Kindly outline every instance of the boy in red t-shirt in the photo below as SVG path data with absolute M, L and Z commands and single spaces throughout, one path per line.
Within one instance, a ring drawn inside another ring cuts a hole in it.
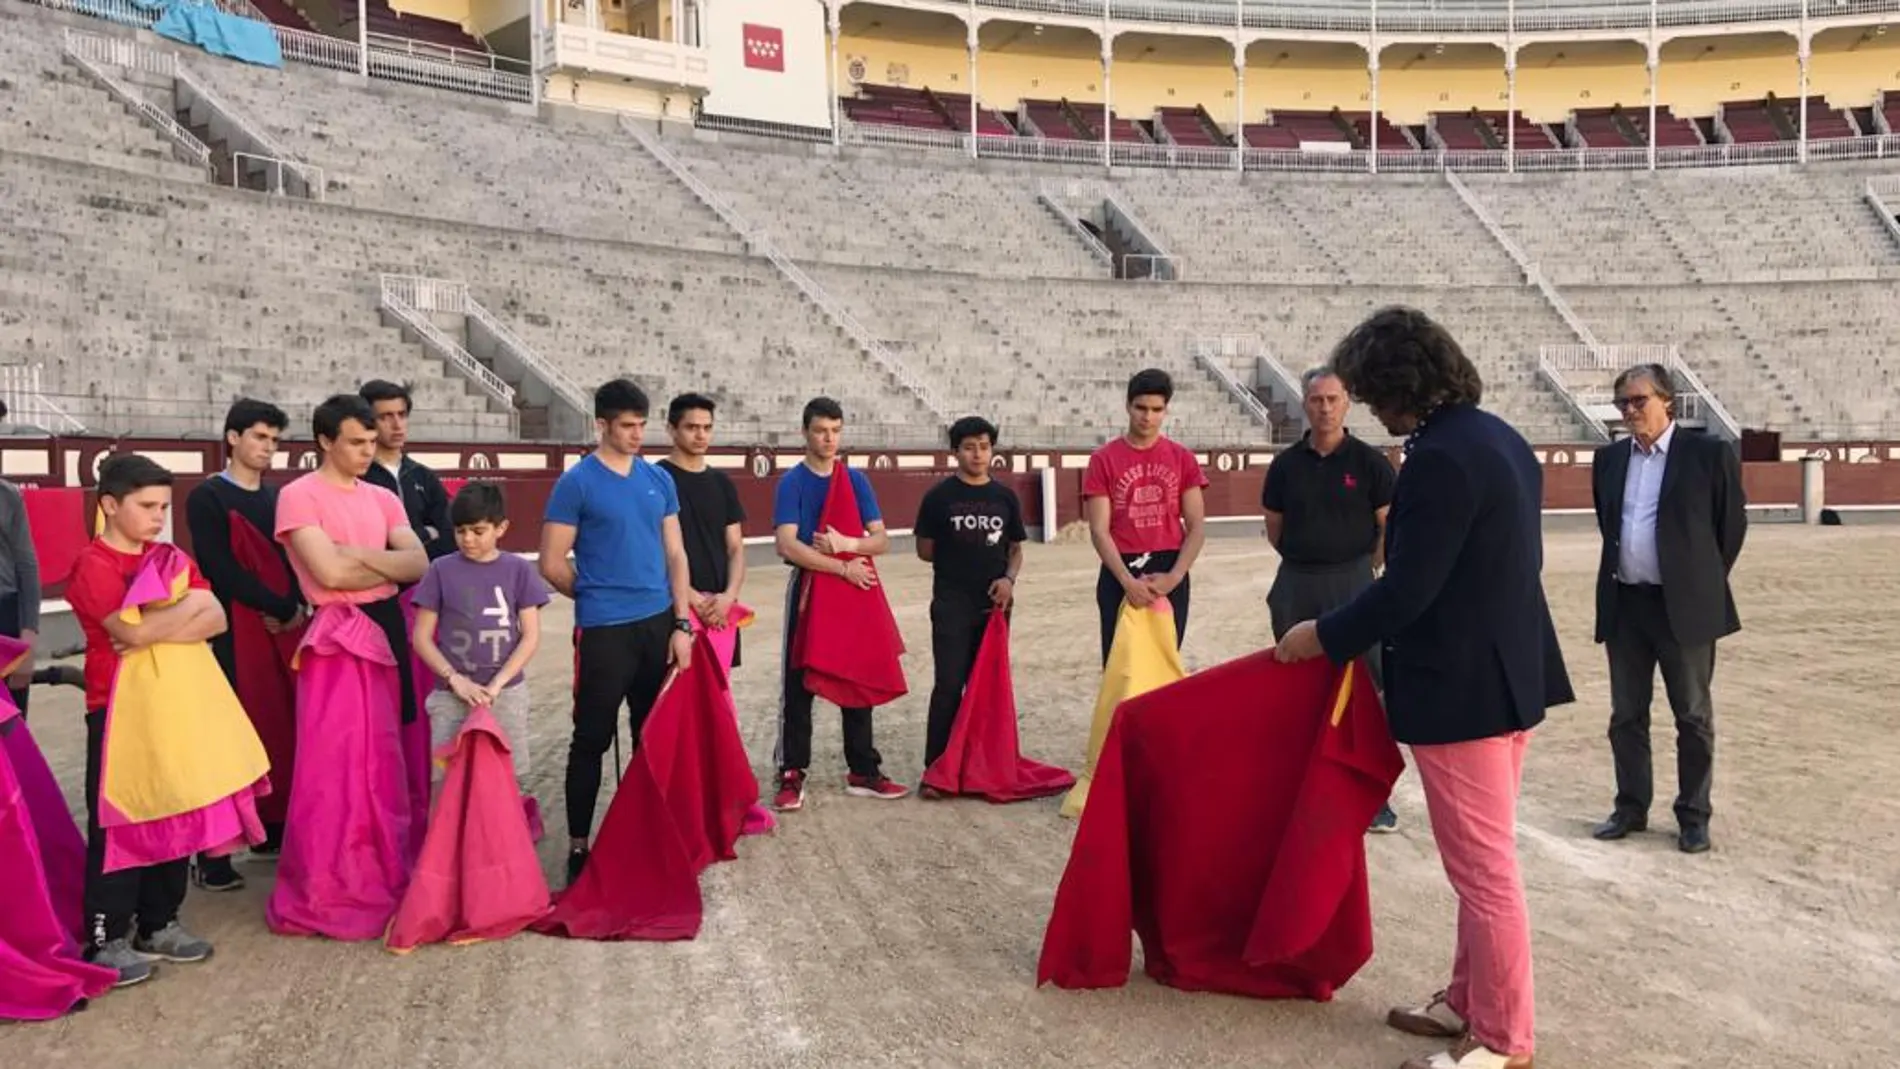
M 1107 662 L 1122 601 L 1144 608 L 1163 596 L 1172 604 L 1178 643 L 1184 640 L 1189 610 L 1189 572 L 1205 542 L 1203 489 L 1208 483 L 1194 454 L 1161 433 L 1173 392 L 1172 378 L 1163 370 L 1145 369 L 1131 377 L 1127 390 L 1128 431 L 1093 453 L 1082 484 L 1092 543 L 1102 564 L 1097 586 L 1103 664 Z
M 197 962 L 211 955 L 212 945 L 186 931 L 176 919 L 188 887 L 188 857 L 141 868 L 104 873 L 105 837 L 99 820 L 106 713 L 122 653 L 161 643 L 201 642 L 225 631 L 226 615 L 194 563 L 188 562 L 190 591 L 174 605 L 144 612 L 140 624 L 128 624 L 119 617 L 128 588 L 164 530 L 172 499 L 172 475 L 152 460 L 134 453 L 110 457 L 100 468 L 97 496 L 105 518 L 105 530 L 79 553 L 64 594 L 84 634 L 87 741 L 86 789 L 88 846 L 84 901 L 91 931 L 87 959 L 119 972 L 118 987 L 140 982 L 153 975 L 152 961 Z

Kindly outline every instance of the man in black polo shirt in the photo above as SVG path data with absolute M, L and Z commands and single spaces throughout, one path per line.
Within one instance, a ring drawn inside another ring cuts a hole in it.
M 1314 619 L 1346 603 L 1372 582 L 1375 570 L 1383 565 L 1383 528 L 1397 474 L 1382 452 L 1350 435 L 1344 425 L 1350 401 L 1340 380 L 1327 368 L 1317 368 L 1303 375 L 1303 406 L 1309 429 L 1300 442 L 1278 454 L 1269 467 L 1262 496 L 1268 539 L 1281 556 L 1281 564 L 1267 599 L 1276 642 L 1298 622 Z M 1374 820 L 1371 831 L 1388 832 L 1396 829 L 1396 816 L 1388 805 Z M 1375 682 L 1380 679 L 1379 649 L 1375 646 L 1364 653 Z
M 673 477 L 679 496 L 681 532 L 687 558 L 695 612 L 708 627 L 724 627 L 744 581 L 746 569 L 742 527 L 745 517 L 734 482 L 723 472 L 708 466 L 707 455 L 711 445 L 715 404 L 711 399 L 695 392 L 675 396 L 668 406 L 667 421 L 674 448 L 658 466 Z M 735 635 L 733 667 L 741 660 Z

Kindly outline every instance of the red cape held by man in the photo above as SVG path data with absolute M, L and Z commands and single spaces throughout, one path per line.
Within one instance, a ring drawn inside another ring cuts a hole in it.
M 740 737 L 723 666 L 704 628 L 697 630 L 690 667 L 675 676 L 654 705 L 602 824 L 587 864 L 575 884 L 556 896 L 554 911 L 534 925 L 534 931 L 565 937 L 601 940 L 676 940 L 696 937 L 704 910 L 697 875 L 714 861 L 732 859 L 749 809 L 758 800 L 758 787 Z
M 908 692 L 900 658 L 906 650 L 881 584 L 867 590 L 858 588 L 841 577 L 819 573 L 807 573 L 792 653 L 794 666 L 803 669 L 806 687 L 814 694 L 843 708 L 872 708 L 890 703 Z M 818 526 L 855 538 L 865 535 L 851 478 L 842 460 L 835 464 Z M 857 554 L 835 554 L 842 561 L 861 557 Z M 875 575 L 875 562 L 863 558 Z
M 1010 627 L 1006 613 L 992 610 L 945 752 L 925 771 L 924 784 L 949 794 L 982 797 L 994 803 L 1007 803 L 1044 797 L 1065 791 L 1075 784 L 1075 777 L 1064 769 L 1030 760 L 1021 755 L 1009 654 Z
M 1270 998 L 1330 999 L 1370 958 L 1373 949 L 1363 833 L 1404 766 L 1365 668 L 1357 663 L 1344 673 L 1322 661 L 1282 665 L 1266 650 L 1204 671 L 1123 703 L 1116 712 L 1045 936 L 1037 980 L 1068 988 L 1110 987 L 1125 984 L 1131 961 L 1130 928 L 1139 934 L 1148 975 L 1169 987 Z

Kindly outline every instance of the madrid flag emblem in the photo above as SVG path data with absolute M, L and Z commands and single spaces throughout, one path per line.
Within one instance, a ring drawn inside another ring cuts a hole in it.
M 745 66 L 749 68 L 781 73 L 785 70 L 783 29 L 747 23 L 743 27 Z

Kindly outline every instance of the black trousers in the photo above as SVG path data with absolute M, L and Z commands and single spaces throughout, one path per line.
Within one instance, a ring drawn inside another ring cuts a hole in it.
M 101 945 L 108 940 L 130 937 L 135 918 L 141 933 L 155 933 L 174 921 L 187 894 L 189 879 L 188 860 L 183 858 L 153 866 L 104 873 L 105 837 L 99 821 L 102 758 L 104 745 L 105 710 L 93 710 L 86 715 L 87 735 L 86 795 L 88 819 L 87 832 L 87 863 L 83 896 L 93 945 Z
M 615 741 L 621 704 L 627 707 L 632 746 L 637 750 L 643 725 L 666 681 L 674 615 L 672 609 L 636 622 L 580 629 L 577 639 L 573 726 L 565 778 L 566 809 L 570 836 L 582 840 L 590 835 L 602 774 L 601 761 Z
M 803 569 L 792 568 L 787 584 L 782 644 L 782 686 L 778 735 L 774 757 L 779 772 L 808 770 L 811 759 L 814 695 L 806 688 L 803 670 L 791 668 L 792 644 L 797 628 L 800 598 L 805 577 Z M 881 774 L 881 755 L 874 745 L 873 710 L 866 708 L 841 708 L 844 754 L 849 773 L 874 779 Z
M 17 639 L 21 634 L 19 611 L 20 607 L 18 594 L 0 595 L 0 634 Z M 16 688 L 8 687 L 9 693 L 23 717 L 27 713 L 30 687 Z
M 1660 585 L 1618 585 L 1615 617 L 1606 646 L 1611 684 L 1612 713 L 1608 733 L 1613 755 L 1617 787 L 1615 810 L 1631 817 L 1646 817 L 1652 801 L 1653 787 L 1650 717 L 1654 678 L 1659 667 L 1677 728 L 1678 793 L 1674 808 L 1680 826 L 1706 826 L 1710 818 L 1714 739 L 1711 688 L 1715 664 L 1715 643 L 1685 646 L 1677 642 L 1670 628 Z
M 400 691 L 401 724 L 411 724 L 421 712 L 417 707 L 413 683 L 413 660 L 406 622 L 401 608 L 400 595 L 360 606 L 361 610 L 383 631 L 397 663 Z
M 928 710 L 925 756 L 925 768 L 934 763 L 947 747 L 967 684 L 988 625 L 992 605 L 985 590 L 976 598 L 964 595 L 934 597 L 930 609 L 934 678 Z
M 1107 664 L 1121 607 L 1127 595 L 1107 567 L 1103 566 L 1098 575 L 1097 594 L 1101 628 L 1101 654 L 1103 665 Z M 1178 551 L 1159 551 L 1143 555 L 1122 554 L 1123 564 L 1137 577 L 1168 572 L 1178 560 Z M 1184 576 L 1181 582 L 1168 596 L 1173 612 L 1178 646 L 1184 642 L 1189 617 L 1191 576 Z M 1144 555 L 1148 559 L 1140 565 L 1136 564 Z
M 1371 559 L 1366 557 L 1340 565 L 1328 566 L 1299 566 L 1282 562 L 1267 597 L 1272 630 L 1276 642 L 1297 624 L 1314 619 L 1349 602 L 1373 582 Z M 1381 646 L 1376 644 L 1362 653 L 1375 683 L 1382 685 Z

